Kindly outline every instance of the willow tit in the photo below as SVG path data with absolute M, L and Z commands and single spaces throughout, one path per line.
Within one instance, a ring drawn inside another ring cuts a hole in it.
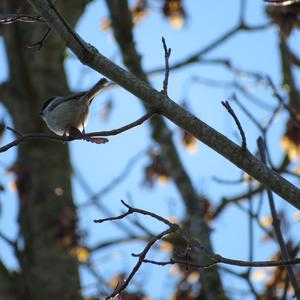
M 42 108 L 41 116 L 50 130 L 56 134 L 62 136 L 66 136 L 69 132 L 70 128 L 76 128 L 84 133 L 85 127 L 87 123 L 89 115 L 89 106 L 94 98 L 102 89 L 108 85 L 108 79 L 102 78 L 88 91 L 71 94 L 65 97 L 59 96 L 51 98 L 45 102 Z

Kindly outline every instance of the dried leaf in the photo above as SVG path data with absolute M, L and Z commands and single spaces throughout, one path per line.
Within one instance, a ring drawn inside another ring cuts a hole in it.
M 260 218 L 260 220 L 259 220 L 261 225 L 265 228 L 267 229 L 268 228 L 272 225 L 272 222 L 273 220 L 271 215 L 267 216 L 265 216 Z
M 182 130 L 182 134 L 181 141 L 186 150 L 191 154 L 195 154 L 197 152 L 198 146 L 198 142 L 196 138 L 188 132 Z
M 101 22 L 100 26 L 103 31 L 109 30 L 111 27 L 111 22 L 108 18 L 104 18 Z
M 150 158 L 150 164 L 147 165 L 144 170 L 145 170 L 145 177 L 144 181 L 148 186 L 152 187 L 154 183 L 154 182 L 158 180 L 160 184 L 167 184 L 169 181 L 169 175 L 167 170 L 159 153 L 153 150 L 150 150 L 148 154 Z
M 136 4 L 134 6 L 131 10 L 133 20 L 133 24 L 136 25 L 143 20 L 146 15 L 148 14 L 148 10 L 147 1 L 145 0 L 137 0 Z
M 196 271 L 192 272 L 187 276 L 187 282 L 190 284 L 194 284 L 198 282 L 200 278 L 200 273 L 198 272 L 194 272 Z
M 300 154 L 300 129 L 293 119 L 292 119 L 288 121 L 287 126 L 286 132 L 284 135 L 281 140 L 281 144 L 283 149 L 287 154 L 290 160 L 294 160 L 298 158 Z M 299 119 L 300 121 L 300 117 L 298 117 Z
M 186 16 L 186 13 L 182 5 L 182 1 L 180 0 L 165 0 L 165 1 L 164 5 L 162 9 L 163 13 L 170 21 L 172 26 L 176 29 L 181 29 L 184 24 Z
M 85 262 L 89 259 L 90 253 L 89 249 L 85 247 L 81 247 L 79 246 L 70 249 L 70 254 L 75 257 L 76 257 L 79 262 L 83 263 Z
M 116 275 L 111 278 L 108 282 L 109 288 L 110 286 L 113 290 L 114 289 L 120 285 L 124 281 L 126 277 L 125 273 L 120 273 Z
M 299 1 L 280 1 L 281 3 L 280 4 L 277 0 L 276 3 L 274 0 L 273 5 L 268 6 L 266 10 L 268 14 L 272 19 L 278 26 L 285 37 L 288 37 L 291 33 L 293 29 L 298 28 L 300 27 L 300 22 L 299 18 L 300 12 L 300 5 Z
M 171 252 L 169 251 L 173 250 L 173 246 L 172 243 L 164 241 L 160 243 L 160 249 L 164 252 Z
M 293 217 L 294 221 L 299 222 L 300 220 L 300 211 L 296 211 L 293 215 Z
M 265 280 L 265 279 L 267 275 L 266 270 L 264 269 L 258 269 L 254 270 L 251 276 L 251 277 L 254 282 L 260 282 L 264 280 Z

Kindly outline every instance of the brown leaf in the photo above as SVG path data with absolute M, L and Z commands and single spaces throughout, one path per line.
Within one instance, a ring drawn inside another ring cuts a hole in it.
M 144 19 L 144 17 L 148 14 L 148 10 L 147 1 L 145 0 L 137 0 L 136 4 L 134 6 L 131 10 L 133 21 L 134 26 Z
M 191 154 L 193 154 L 197 151 L 198 143 L 197 139 L 191 134 L 189 132 L 182 130 L 182 134 L 181 141 L 186 150 Z
M 281 144 L 283 149 L 287 154 L 290 160 L 294 160 L 300 156 L 300 129 L 299 127 L 293 119 L 290 119 L 287 124 L 286 132 L 285 133 L 281 140 Z M 299 120 L 300 122 L 300 116 L 296 116 Z
M 151 160 L 150 164 L 148 164 L 145 168 L 145 178 L 144 182 L 149 186 L 152 187 L 155 181 L 159 181 L 162 184 L 166 184 L 169 180 L 169 174 L 159 153 L 154 150 L 150 150 L 148 154 Z
M 162 9 L 163 13 L 170 21 L 172 26 L 176 29 L 181 29 L 184 24 L 186 16 L 186 13 L 183 7 L 182 2 L 181 0 L 165 0 L 165 1 L 164 5 Z
M 289 5 L 271 5 L 266 8 L 268 14 L 272 19 L 279 27 L 282 33 L 285 37 L 288 37 L 291 33 L 293 29 L 298 28 L 300 27 L 300 22 L 299 18 L 300 12 L 300 3 L 292 3 Z M 284 2 L 288 2 L 286 1 L 281 1 Z

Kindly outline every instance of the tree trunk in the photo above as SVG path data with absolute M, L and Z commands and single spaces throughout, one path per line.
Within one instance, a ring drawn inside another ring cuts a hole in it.
M 5 288 L 0 288 L 0 299 L 60 300 L 81 299 L 77 259 L 70 254 L 70 250 L 76 246 L 78 242 L 76 230 L 76 210 L 73 201 L 71 185 L 71 175 L 72 171 L 69 155 L 68 145 L 45 140 L 31 140 L 18 146 L 16 162 L 12 168 L 16 175 L 16 183 L 19 200 L 19 218 L 21 248 L 18 254 L 20 269 L 15 277 L 8 278 L 9 274 L 3 265 L 0 277 L 7 279 Z M 28 48 L 28 45 L 36 42 L 42 38 L 48 27 L 41 23 L 22 23 L 1 27 L 9 63 L 9 79 L 3 86 L 1 100 L 8 110 L 13 121 L 15 130 L 23 133 L 34 132 L 48 132 L 39 115 L 42 104 L 45 100 L 56 94 L 68 94 L 68 87 L 64 67 L 65 46 L 63 41 L 52 32 L 40 51 L 36 48 Z M 84 1 L 75 0 L 73 1 L 61 1 L 57 3 L 58 8 L 73 27 L 84 9 Z M 3 0 L 1 8 L 3 13 L 13 13 L 17 12 L 35 14 L 27 2 L 16 0 Z

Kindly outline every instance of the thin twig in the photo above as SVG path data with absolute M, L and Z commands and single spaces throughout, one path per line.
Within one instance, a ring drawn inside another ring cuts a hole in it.
M 266 188 L 270 208 L 273 221 L 272 223 L 274 230 L 276 238 L 280 247 L 281 254 L 284 260 L 289 260 L 290 257 L 284 240 L 280 226 L 280 220 L 279 220 L 271 190 L 267 188 L 267 190 Z M 295 291 L 295 297 L 299 300 L 300 298 L 300 288 L 297 279 L 293 270 L 291 266 L 288 266 L 287 269 L 288 274 L 292 285 Z M 259 152 L 261 157 L 261 161 L 265 164 L 267 164 L 265 146 L 264 140 L 260 137 L 257 141 L 258 149 L 259 147 Z
M 263 134 L 264 130 L 264 129 L 260 122 L 257 120 L 256 119 L 253 115 L 239 100 L 236 95 L 237 94 L 233 94 L 231 97 L 231 98 L 242 111 L 258 128 Z
M 286 104 L 284 100 L 280 94 L 279 93 L 273 81 L 269 75 L 265 75 L 266 80 L 273 94 L 273 95 L 278 101 L 290 114 L 293 119 L 294 122 L 297 127 L 300 128 L 300 122 L 298 119 L 297 113 L 295 109 L 288 104 Z
M 16 135 L 20 137 L 23 137 L 23 135 L 19 132 L 9 126 L 6 126 L 6 129 L 11 131 Z
M 0 233 L 0 238 L 2 239 L 11 246 L 12 246 L 15 250 L 17 246 L 17 242 L 8 238 L 8 237 L 1 232 Z
M 170 228 L 153 237 L 147 244 L 143 251 L 138 254 L 132 254 L 132 256 L 140 258 L 125 281 L 121 285 L 116 288 L 110 296 L 106 297 L 106 299 L 111 299 L 125 290 L 128 285 L 143 263 L 150 263 L 163 266 L 178 263 L 190 267 L 203 269 L 204 268 L 209 268 L 219 263 L 236 266 L 245 267 L 263 267 L 286 266 L 296 264 L 300 264 L 300 258 L 290 259 L 286 259 L 282 261 L 245 261 L 226 258 L 220 255 L 213 253 L 190 236 L 190 234 L 181 229 L 178 224 L 172 223 L 164 218 L 154 213 L 144 210 L 132 207 L 122 200 L 122 204 L 128 209 L 127 212 L 115 217 L 94 220 L 95 223 L 101 223 L 109 221 L 121 220 L 132 214 L 136 213 L 150 216 L 167 225 Z M 189 263 L 188 260 L 183 261 L 177 260 L 172 260 L 164 262 L 159 262 L 151 260 L 145 259 L 146 255 L 155 243 L 166 235 L 172 233 L 178 233 L 182 238 L 186 240 L 191 250 L 194 248 L 200 249 L 202 253 L 211 260 L 205 264 L 197 264 Z
M 198 268 L 202 269 L 205 268 L 209 268 L 219 263 L 243 267 L 263 267 L 286 266 L 296 264 L 300 264 L 300 258 L 290 259 L 282 261 L 258 261 L 254 262 L 250 261 L 244 261 L 226 258 L 220 255 L 214 254 L 201 245 L 197 240 L 192 239 L 188 233 L 183 230 L 176 224 L 172 223 L 160 216 L 151 212 L 131 207 L 123 201 L 121 201 L 123 205 L 127 207 L 128 211 L 116 217 L 105 218 L 105 219 L 94 220 L 94 222 L 100 223 L 108 221 L 120 220 L 134 213 L 137 213 L 150 216 L 160 221 L 169 226 L 170 228 L 153 237 L 147 244 L 143 251 L 138 254 L 132 254 L 132 256 L 140 258 L 125 281 L 113 291 L 111 295 L 105 298 L 108 300 L 118 295 L 125 290 L 143 263 L 150 263 L 163 266 L 173 264 L 181 264 L 187 267 Z M 179 233 L 181 237 L 187 240 L 191 248 L 194 247 L 201 249 L 203 254 L 210 258 L 209 262 L 205 264 L 199 264 L 189 263 L 188 260 L 183 261 L 177 260 L 173 260 L 161 262 L 146 259 L 145 257 L 149 251 L 157 241 L 162 239 L 164 236 L 174 232 Z
M 235 203 L 239 203 L 238 202 L 249 198 L 250 194 L 252 196 L 254 196 L 263 191 L 265 187 L 262 185 L 258 185 L 257 187 L 249 192 L 249 191 L 244 192 L 233 197 L 228 199 L 224 197 L 221 202 L 215 209 L 212 217 L 213 219 L 218 217 L 228 205 Z
M 103 223 L 109 221 L 121 220 L 122 219 L 128 216 L 129 215 L 133 214 L 136 211 L 132 210 L 134 209 L 128 208 L 128 211 L 120 215 L 115 217 L 111 217 L 99 219 L 94 220 L 93 222 L 96 223 Z
M 183 238 L 188 241 L 188 244 L 192 247 L 196 247 L 201 250 L 205 252 L 204 254 L 208 256 L 214 263 L 222 263 L 230 265 L 238 266 L 243 267 L 263 267 L 284 266 L 296 264 L 300 264 L 300 258 L 291 259 L 287 259 L 283 261 L 253 261 L 255 262 L 230 259 L 213 253 L 200 244 L 197 240 L 193 239 L 188 232 L 184 231 L 177 223 L 173 223 L 162 217 L 154 213 L 144 210 L 132 207 L 126 203 L 122 200 L 122 204 L 127 207 L 128 211 L 118 216 L 104 219 L 94 220 L 94 222 L 99 223 L 112 220 L 117 220 L 122 219 L 131 214 L 136 213 L 149 216 L 165 224 L 170 228 L 171 232 L 174 232 L 178 234 Z M 182 261 L 183 265 L 187 263 L 186 261 Z
M 231 107 L 228 101 L 221 101 L 222 105 L 226 108 L 229 113 L 233 118 L 237 126 L 241 136 L 242 140 L 242 145 L 241 147 L 243 151 L 247 150 L 247 146 L 246 137 L 244 131 L 238 118 Z
M 165 75 L 163 83 L 163 88 L 162 93 L 166 95 L 168 94 L 168 84 L 170 68 L 169 65 L 169 60 L 171 53 L 171 48 L 167 48 L 166 42 L 164 38 L 165 37 L 162 37 L 162 41 L 165 55 Z
M 217 255 L 218 259 L 213 262 L 205 264 L 198 264 L 190 263 L 186 261 L 175 260 L 171 259 L 170 261 L 160 261 L 148 260 L 146 259 L 142 262 L 155 264 L 163 266 L 177 264 L 187 265 L 193 268 L 202 269 L 206 269 L 214 266 L 217 264 L 225 264 L 234 266 L 245 267 L 253 267 L 258 268 L 265 267 L 288 266 L 298 264 L 300 264 L 300 258 L 291 259 L 282 261 L 254 261 L 254 262 L 238 260 L 230 259 Z
M 149 241 L 143 251 L 138 255 L 139 257 L 138 261 L 125 281 L 118 287 L 114 290 L 112 294 L 105 298 L 108 300 L 113 298 L 117 295 L 118 295 L 123 291 L 124 291 L 137 272 L 140 268 L 147 254 L 152 247 L 156 242 L 160 240 L 166 235 L 170 234 L 172 231 L 172 229 L 167 229 L 154 237 Z
M 0 14 L 0 25 L 4 25 L 11 24 L 17 22 L 25 22 L 30 23 L 35 22 L 39 22 L 43 23 L 44 22 L 42 18 L 38 16 L 34 16 L 23 14 Z
M 157 113 L 158 112 L 152 111 L 150 111 L 143 116 L 137 120 L 129 124 L 114 130 L 106 131 L 94 132 L 85 134 L 85 135 L 90 137 L 99 136 L 112 136 L 117 135 L 130 129 L 138 126 L 145 122 L 146 120 L 150 119 L 153 115 Z
M 216 176 L 212 176 L 212 180 L 219 184 L 231 185 L 235 185 L 240 184 L 246 181 L 245 180 L 244 178 L 236 179 L 226 179 L 220 178 Z
M 240 6 L 239 17 L 239 21 L 241 25 L 245 24 L 245 20 L 246 4 L 246 0 L 240 0 Z
M 90 191 L 89 194 L 89 199 L 78 205 L 80 209 L 81 208 L 96 204 L 97 202 L 116 187 L 116 185 L 120 184 L 123 180 L 127 179 L 131 171 L 138 161 L 145 156 L 146 153 L 149 152 L 150 146 L 148 146 L 143 149 L 137 153 L 127 161 L 126 165 L 120 173 L 107 184 L 101 188 L 96 192 L 95 193 Z
M 44 139 L 60 141 L 65 142 L 69 142 L 75 140 L 84 140 L 92 142 L 94 137 L 97 142 L 97 137 L 106 136 L 112 136 L 117 135 L 137 126 L 140 125 L 147 120 L 157 112 L 148 112 L 147 114 L 135 121 L 120 128 L 107 131 L 94 132 L 80 135 L 75 136 L 77 137 L 71 136 L 65 137 L 61 136 L 49 135 L 42 133 L 36 133 L 22 134 L 11 128 L 8 128 L 18 135 L 20 137 L 13 141 L 1 147 L 0 148 L 0 153 L 4 152 L 15 146 L 16 146 L 23 142 L 27 140 L 34 139 Z
M 90 185 L 90 182 L 80 173 L 78 169 L 74 171 L 74 175 L 83 191 L 87 194 L 90 199 L 92 198 L 94 194 L 93 190 Z M 102 203 L 98 201 L 95 201 L 94 204 L 97 210 L 98 210 L 105 216 L 110 216 L 112 215 L 112 211 L 107 207 L 106 207 L 105 203 Z M 122 224 L 118 222 L 113 222 L 113 223 L 118 229 L 122 231 L 127 235 L 132 237 L 136 236 L 133 230 L 126 225 L 128 224 Z
M 32 44 L 30 44 L 26 47 L 31 48 L 37 47 L 38 51 L 39 49 L 40 51 L 43 46 L 51 31 L 51 29 L 52 28 L 48 27 L 45 33 L 40 40 Z
M 268 28 L 273 24 L 270 22 L 264 24 L 258 25 L 250 26 L 243 24 L 239 24 L 235 26 L 231 29 L 211 42 L 211 43 L 199 50 L 193 54 L 191 54 L 185 58 L 180 60 L 176 63 L 175 63 L 170 66 L 170 70 L 176 70 L 191 64 L 202 62 L 204 55 L 216 48 L 232 37 L 238 33 L 242 30 L 253 31 L 259 30 L 263 30 Z M 149 71 L 146 74 L 151 75 L 166 71 L 164 67 L 160 67 Z
M 147 263 L 162 266 L 172 265 L 176 264 L 185 265 L 191 268 L 198 269 L 207 269 L 216 265 L 217 262 L 214 261 L 206 264 L 200 264 L 190 263 L 185 260 L 185 261 L 171 259 L 168 261 L 158 261 L 146 259 L 145 260 L 144 258 L 143 263 Z

